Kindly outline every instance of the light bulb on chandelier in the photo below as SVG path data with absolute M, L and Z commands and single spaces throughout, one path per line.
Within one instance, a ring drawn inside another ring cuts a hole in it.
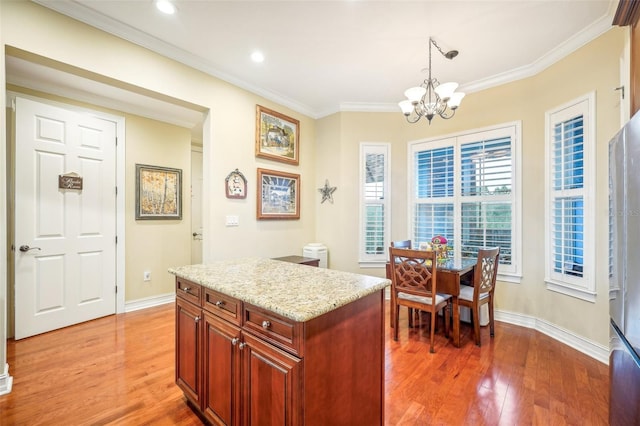
M 399 105 L 408 122 L 415 123 L 424 117 L 428 120 L 429 124 L 435 115 L 448 119 L 454 116 L 456 111 L 465 95 L 463 92 L 456 92 L 459 83 L 451 82 L 441 84 L 436 78 L 432 78 L 432 63 L 431 45 L 435 46 L 442 55 L 448 59 L 452 59 L 458 55 L 458 51 L 454 50 L 445 53 L 430 36 L 429 41 L 429 57 L 428 78 L 424 80 L 420 86 L 413 87 L 405 91 L 406 100 L 400 102 Z

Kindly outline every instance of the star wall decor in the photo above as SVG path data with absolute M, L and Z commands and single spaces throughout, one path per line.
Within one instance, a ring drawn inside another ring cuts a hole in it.
M 333 193 L 336 191 L 337 187 L 330 187 L 329 183 L 328 179 L 327 179 L 323 188 L 319 188 L 318 191 L 322 194 L 322 198 L 321 203 L 323 203 L 327 200 L 329 200 L 332 204 L 333 202 Z

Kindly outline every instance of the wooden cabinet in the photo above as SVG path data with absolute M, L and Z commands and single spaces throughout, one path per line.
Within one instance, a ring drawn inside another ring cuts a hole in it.
M 241 334 L 240 328 L 205 311 L 204 364 L 203 372 L 204 380 L 203 413 L 213 424 L 230 425 L 240 424 L 241 415 L 240 411 L 241 385 L 241 366 L 239 345 Z
M 191 402 L 197 406 L 200 405 L 202 390 L 201 380 L 202 376 L 201 370 L 202 366 L 201 345 L 202 336 L 201 329 L 202 310 L 197 306 L 179 297 L 176 300 L 176 364 L 175 368 L 176 382 Z
M 278 314 L 204 287 L 176 278 L 176 381 L 194 407 L 212 423 L 222 425 L 304 425 L 351 424 L 382 425 L 384 418 L 384 357 L 383 290 L 305 322 L 297 322 Z

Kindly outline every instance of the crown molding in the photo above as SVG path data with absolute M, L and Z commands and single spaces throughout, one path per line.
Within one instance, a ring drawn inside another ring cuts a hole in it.
M 313 118 L 318 118 L 317 113 L 310 107 L 273 91 L 266 90 L 213 68 L 202 58 L 187 52 L 175 46 L 160 40 L 121 22 L 97 12 L 80 3 L 73 0 L 61 0 L 54 2 L 39 0 L 31 0 L 40 5 L 55 11 L 125 40 L 212 76 L 243 89 Z
M 321 118 L 339 112 L 399 112 L 398 104 L 376 103 L 344 102 L 334 108 L 318 110 L 278 93 L 261 88 L 215 69 L 199 56 L 191 54 L 179 48 L 95 11 L 80 3 L 73 0 L 61 0 L 54 2 L 42 0 L 31 0 L 42 6 L 68 16 L 123 39 L 210 75 L 315 119 Z M 460 89 L 468 94 L 533 76 L 539 73 L 611 29 L 616 9 L 616 1 L 611 1 L 607 12 L 600 19 L 576 34 L 568 40 L 530 64 L 479 80 L 461 84 Z

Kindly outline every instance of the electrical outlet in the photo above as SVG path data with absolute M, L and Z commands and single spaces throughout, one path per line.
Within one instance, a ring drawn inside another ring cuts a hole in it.
M 143 274 L 143 280 L 146 281 L 150 281 L 151 279 L 151 272 L 149 271 L 145 271 Z
M 235 226 L 239 226 L 239 216 L 235 215 L 227 215 L 225 225 L 228 227 Z

